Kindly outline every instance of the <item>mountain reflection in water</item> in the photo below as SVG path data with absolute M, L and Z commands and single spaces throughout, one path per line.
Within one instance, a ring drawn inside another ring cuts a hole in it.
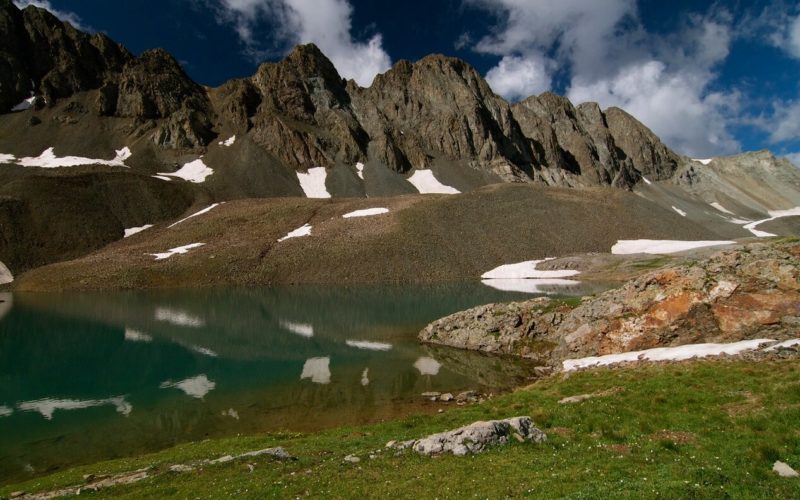
M 527 299 L 531 295 L 503 292 L 479 284 L 459 284 L 439 286 L 301 287 L 127 292 L 92 294 L 4 294 L 0 320 L 0 479 L 3 483 L 71 465 L 156 450 L 190 440 L 274 430 L 313 430 L 339 425 L 372 422 L 414 412 L 435 411 L 436 407 L 418 396 L 425 391 L 504 390 L 530 379 L 534 367 L 522 362 L 504 362 L 476 353 L 418 345 L 415 334 L 431 320 L 482 303 Z M 598 289 L 580 289 L 582 295 Z

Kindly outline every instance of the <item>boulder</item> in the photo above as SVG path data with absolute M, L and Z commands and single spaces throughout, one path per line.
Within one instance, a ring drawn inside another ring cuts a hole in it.
M 417 453 L 427 456 L 433 456 L 448 453 L 458 456 L 480 453 L 489 447 L 507 444 L 510 439 L 540 443 L 546 441 L 546 435 L 539 429 L 534 426 L 530 417 L 524 416 L 501 420 L 481 421 L 453 430 L 428 436 L 419 440 L 400 442 L 390 442 L 386 446 L 398 449 L 404 449 L 410 447 Z

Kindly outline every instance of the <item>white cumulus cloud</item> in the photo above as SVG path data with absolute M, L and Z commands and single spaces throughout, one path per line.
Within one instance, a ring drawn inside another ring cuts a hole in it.
M 568 83 L 566 93 L 573 102 L 597 101 L 603 108 L 618 106 L 629 112 L 660 136 L 666 144 L 686 155 L 710 156 L 737 152 L 741 148 L 728 129 L 732 118 L 738 110 L 739 98 L 736 92 L 720 92 L 713 89 L 717 65 L 727 58 L 732 40 L 731 17 L 722 11 L 688 18 L 678 32 L 667 35 L 649 34 L 640 20 L 636 2 L 632 0 L 563 0 L 556 2 L 517 0 L 464 0 L 470 4 L 492 12 L 499 21 L 490 34 L 472 46 L 476 52 L 501 56 L 497 65 L 487 72 L 487 79 L 496 92 L 513 101 L 552 88 L 555 74 L 565 76 Z
M 650 128 L 669 146 L 692 157 L 707 157 L 738 151 L 740 146 L 727 130 L 728 117 L 738 109 L 738 96 L 734 93 L 706 92 L 707 79 L 701 74 L 669 71 L 666 65 L 659 61 L 652 60 L 630 65 L 619 70 L 616 74 L 600 80 L 588 81 L 578 78 L 574 79 L 567 95 L 573 102 L 598 101 L 603 107 L 616 106 L 624 109 Z
M 80 17 L 75 13 L 68 11 L 58 10 L 52 6 L 49 0 L 14 0 L 14 4 L 19 8 L 22 9 L 30 5 L 47 10 L 59 19 L 68 22 L 77 29 L 83 31 L 90 31 L 90 28 L 84 25 Z
M 787 103 L 777 103 L 774 105 L 775 109 L 773 116 L 762 123 L 762 128 L 770 132 L 769 141 L 775 143 L 800 139 L 800 100 Z
M 547 66 L 552 66 L 545 58 L 534 55 L 524 57 L 508 55 L 503 57 L 499 63 L 486 74 L 486 79 L 494 91 L 511 100 L 518 100 L 523 99 L 531 95 L 538 94 L 550 88 L 551 76 Z
M 800 15 L 798 15 L 789 26 L 787 36 L 787 40 L 786 45 L 788 52 L 796 58 L 800 59 Z
M 354 79 L 359 85 L 368 86 L 377 74 L 389 70 L 392 60 L 382 46 L 382 35 L 376 34 L 364 41 L 355 40 L 351 34 L 353 9 L 348 0 L 212 0 L 221 8 L 224 20 L 234 25 L 238 35 L 250 53 L 257 57 L 263 57 L 265 52 L 259 39 L 258 27 L 265 24 L 271 27 L 270 31 L 276 42 L 286 48 L 299 43 L 314 43 L 329 57 L 343 77 Z

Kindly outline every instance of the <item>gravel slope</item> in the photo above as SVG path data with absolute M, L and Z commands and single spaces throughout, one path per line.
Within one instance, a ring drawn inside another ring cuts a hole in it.
M 378 199 L 313 200 L 294 198 L 231 201 L 169 229 L 165 223 L 130 238 L 116 242 L 88 256 L 39 268 L 19 276 L 18 290 L 104 289 L 209 286 L 233 284 L 427 282 L 472 279 L 499 265 L 527 260 L 592 252 L 607 252 L 618 239 L 722 239 L 719 234 L 629 192 L 610 188 L 572 190 L 521 185 L 493 185 L 461 196 L 417 195 Z M 389 214 L 351 219 L 341 218 L 346 212 L 373 207 L 389 207 Z M 187 253 L 156 261 L 151 254 L 194 243 L 206 244 Z M 307 223 L 312 226 L 311 235 L 280 242 L 276 240 Z

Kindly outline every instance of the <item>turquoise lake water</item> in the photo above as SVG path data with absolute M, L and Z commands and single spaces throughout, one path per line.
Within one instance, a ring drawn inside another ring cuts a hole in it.
M 94 294 L 0 294 L 0 483 L 23 479 L 78 464 L 157 450 L 187 441 L 276 430 L 311 431 L 339 425 L 381 421 L 409 413 L 435 411 L 437 407 L 419 396 L 426 391 L 455 392 L 470 389 L 490 393 L 512 388 L 533 378 L 533 366 L 521 361 L 508 361 L 472 352 L 418 345 L 415 334 L 431 320 L 473 306 L 491 302 L 527 299 L 532 295 L 499 291 L 477 283 L 434 286 L 295 287 L 211 290 L 149 291 Z M 564 294 L 583 294 L 595 291 L 582 286 L 560 291 Z

